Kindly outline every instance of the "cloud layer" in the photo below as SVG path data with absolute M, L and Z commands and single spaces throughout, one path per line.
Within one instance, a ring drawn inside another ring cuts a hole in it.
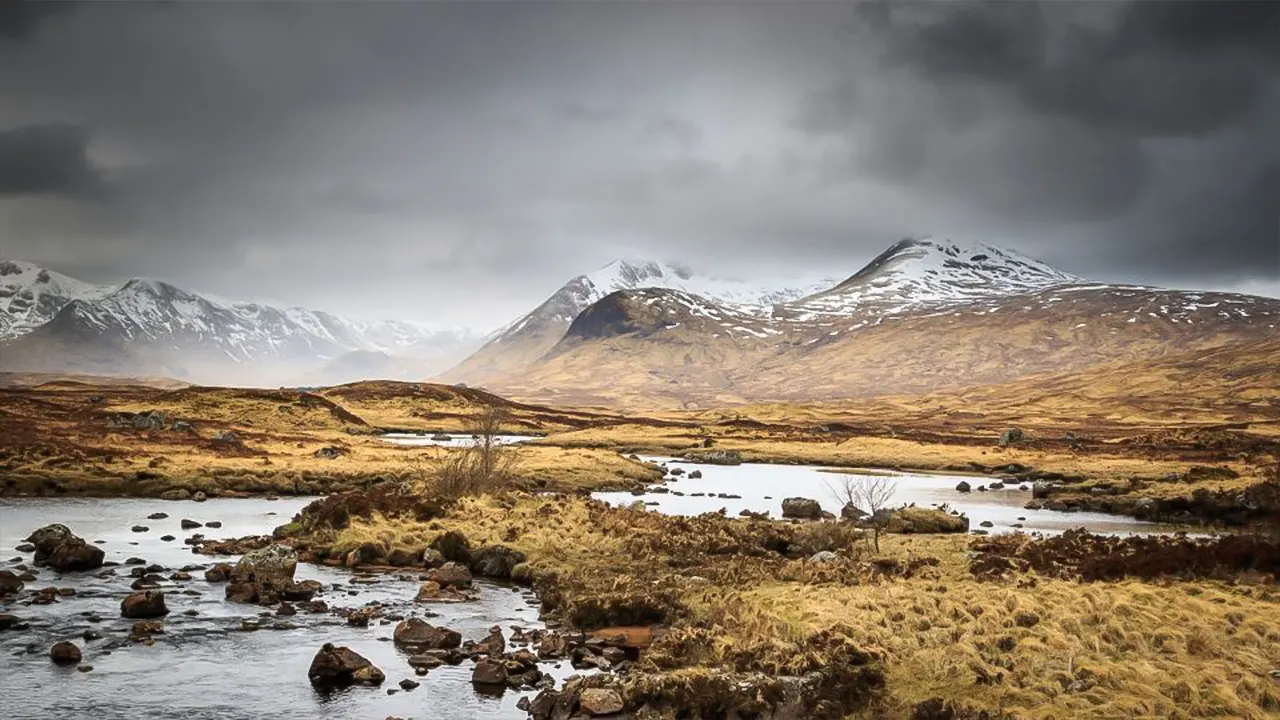
M 0 11 L 0 250 L 96 280 L 151 274 L 218 294 L 314 305 L 340 311 L 495 325 L 522 311 L 570 276 L 626 254 L 678 259 L 710 274 L 757 277 L 849 273 L 902 234 L 942 234 L 1005 243 L 1083 276 L 1189 286 L 1280 287 L 1280 3 L 894 3 L 876 4 L 301 3 L 81 4 L 74 7 L 9 2 Z

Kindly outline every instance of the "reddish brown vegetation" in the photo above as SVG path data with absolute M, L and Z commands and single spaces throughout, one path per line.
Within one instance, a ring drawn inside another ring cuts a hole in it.
M 986 579 L 998 577 L 1012 571 L 1033 571 L 1044 576 L 1092 581 L 1112 581 L 1128 577 L 1146 579 L 1164 576 L 1182 578 L 1229 578 L 1245 572 L 1261 573 L 1273 576 L 1280 574 L 1280 542 L 1253 535 L 1233 535 L 1209 539 L 1191 538 L 1183 536 L 1142 536 L 1120 537 L 1095 535 L 1076 528 L 1055 537 L 1036 539 L 1018 533 L 975 542 L 971 548 L 978 553 L 969 564 L 973 575 Z

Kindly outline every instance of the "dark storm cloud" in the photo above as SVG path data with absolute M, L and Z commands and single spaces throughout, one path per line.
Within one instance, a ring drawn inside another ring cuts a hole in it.
M 567 277 L 625 254 L 679 259 L 708 274 L 749 276 L 848 275 L 902 234 L 948 234 L 1009 245 L 1083 275 L 1194 286 L 1277 282 L 1275 177 L 1280 123 L 1278 3 L 756 3 L 238 3 L 90 3 L 47 17 L 44 4 L 4 3 L 0 13 L 0 250 L 103 280 L 150 274 L 223 295 L 310 304 L 337 310 L 496 325 L 541 299 Z
M 48 18 L 71 9 L 70 3 L 58 2 L 31 2 L 11 0 L 0 4 L 0 42 L 7 40 L 25 40 L 31 36 L 39 25 Z
M 51 195 L 88 198 L 98 194 L 104 187 L 103 181 L 87 156 L 87 136 L 81 128 L 63 124 L 27 126 L 0 132 L 0 195 Z

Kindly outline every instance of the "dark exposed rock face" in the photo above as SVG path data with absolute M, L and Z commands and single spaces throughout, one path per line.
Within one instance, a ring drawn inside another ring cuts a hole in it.
M 144 590 L 132 593 L 121 602 L 121 614 L 123 618 L 140 619 L 145 619 L 161 617 L 169 613 L 165 603 L 164 593 L 157 590 Z
M 823 513 L 820 505 L 816 500 L 800 497 L 793 497 L 782 500 L 782 516 L 786 518 L 809 519 L 819 519 Z
M 104 551 L 73 534 L 66 526 L 59 524 L 51 524 L 35 531 L 26 541 L 35 546 L 34 562 L 38 565 L 45 565 L 61 571 L 81 571 L 97 569 L 102 566 L 105 555 Z
M 419 618 L 411 618 L 399 623 L 396 627 L 393 634 L 393 640 L 396 645 L 410 647 L 416 649 L 452 649 L 460 647 L 462 640 L 460 633 L 447 628 L 433 626 Z
M 327 642 L 315 656 L 308 672 L 308 677 L 312 685 L 321 689 L 335 689 L 357 684 L 370 685 L 380 685 L 385 679 L 384 673 L 364 657 L 345 647 L 338 647 Z

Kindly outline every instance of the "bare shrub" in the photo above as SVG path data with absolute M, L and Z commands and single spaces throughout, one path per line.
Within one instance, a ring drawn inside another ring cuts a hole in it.
M 454 498 L 477 495 L 498 490 L 506 486 L 514 475 L 517 458 L 513 451 L 499 442 L 499 435 L 508 415 L 504 409 L 489 405 L 478 418 L 474 442 L 468 446 L 448 450 L 427 478 L 427 488 L 430 493 L 441 497 Z
M 872 528 L 875 551 L 879 552 L 879 536 L 881 531 L 888 523 L 888 513 L 884 513 L 896 492 L 896 482 L 882 476 L 841 474 L 838 481 L 834 483 L 829 481 L 825 483 L 829 492 L 841 507 L 852 505 L 867 514 L 866 518 L 859 522 Z

